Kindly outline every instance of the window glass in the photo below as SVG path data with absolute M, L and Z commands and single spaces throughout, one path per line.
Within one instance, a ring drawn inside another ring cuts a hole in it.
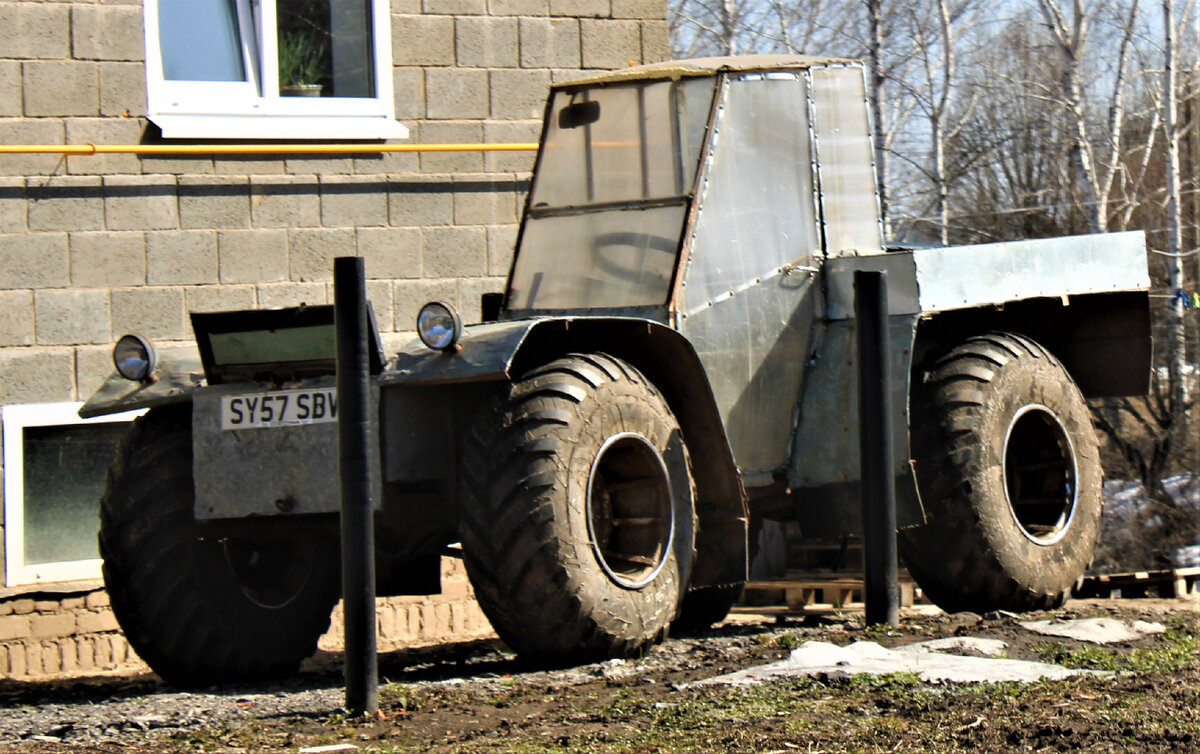
M 789 262 L 811 263 L 811 256 L 819 250 L 805 88 L 801 79 L 791 73 L 767 76 L 755 75 L 731 81 L 723 103 L 713 157 L 701 203 L 698 224 L 687 274 L 686 307 L 690 310 Z
M 883 250 L 872 150 L 868 124 L 865 89 L 862 70 L 858 68 L 831 67 L 810 69 L 825 235 L 825 251 L 832 256 L 848 250 L 866 252 Z
M 183 81 L 245 81 L 247 77 L 242 55 L 240 30 L 234 0 L 159 0 L 159 31 L 162 54 L 163 75 L 165 79 Z
M 279 88 L 282 96 L 374 97 L 374 67 L 371 53 L 372 43 L 370 4 L 367 0 L 303 0 L 278 4 L 277 26 Z

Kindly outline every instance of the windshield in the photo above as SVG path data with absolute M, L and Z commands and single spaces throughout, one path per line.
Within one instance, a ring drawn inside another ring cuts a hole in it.
M 640 82 L 555 92 L 507 302 L 510 309 L 565 309 L 657 305 L 665 303 L 675 267 L 676 256 L 712 97 L 713 78 L 697 78 L 674 81 Z

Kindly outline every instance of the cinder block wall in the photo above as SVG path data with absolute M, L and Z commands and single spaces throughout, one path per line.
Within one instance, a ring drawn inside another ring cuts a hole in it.
M 86 399 L 111 371 L 110 344 L 124 332 L 139 332 L 163 343 L 189 340 L 188 312 L 330 302 L 331 258 L 354 253 L 365 257 L 368 288 L 386 342 L 411 329 L 419 305 L 436 297 L 455 303 L 467 322 L 479 317 L 479 295 L 503 287 L 533 157 L 531 153 L 460 153 L 278 158 L 0 155 L 0 405 Z M 665 0 L 391 0 L 396 117 L 410 128 L 412 143 L 536 141 L 547 86 L 581 72 L 665 59 L 668 49 Z M 138 143 L 147 131 L 141 2 L 0 0 L 0 144 Z

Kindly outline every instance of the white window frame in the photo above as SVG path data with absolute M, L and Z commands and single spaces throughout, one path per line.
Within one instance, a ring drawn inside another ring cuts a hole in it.
M 5 585 L 9 587 L 60 581 L 93 580 L 101 578 L 101 559 L 28 564 L 24 562 L 25 541 L 24 516 L 24 430 L 28 427 L 61 426 L 104 423 L 129 422 L 143 414 L 145 410 L 130 411 L 87 419 L 79 418 L 77 411 L 83 404 L 78 402 L 5 405 L 0 410 L 0 421 L 3 427 Z
M 371 0 L 375 97 L 281 97 L 278 84 L 278 48 L 275 0 L 235 0 L 243 59 L 249 81 L 245 82 L 205 82 L 165 80 L 159 33 L 158 0 L 143 0 L 144 14 L 148 118 L 161 128 L 165 138 L 405 139 L 409 134 L 407 127 L 394 120 L 394 102 L 389 0 Z

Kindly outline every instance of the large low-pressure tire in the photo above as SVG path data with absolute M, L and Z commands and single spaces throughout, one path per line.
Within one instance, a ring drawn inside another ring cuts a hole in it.
M 1003 332 L 970 338 L 936 360 L 919 378 L 913 394 L 911 434 L 918 486 L 928 519 L 926 525 L 900 532 L 899 548 L 913 578 L 933 601 L 947 611 L 1034 610 L 1060 605 L 1090 562 L 1099 527 L 1102 477 L 1097 442 L 1085 400 L 1063 366 L 1044 348 L 1026 337 Z
M 115 614 L 129 642 L 144 661 L 169 683 L 181 686 L 250 681 L 287 675 L 316 650 L 317 639 L 329 626 L 331 610 L 340 592 L 339 554 L 335 537 L 200 538 L 194 518 L 190 406 L 158 408 L 136 421 L 117 455 L 101 505 L 100 547 L 105 583 Z
M 688 583 L 694 548 L 693 491 L 688 457 L 678 424 L 659 392 L 632 366 L 608 355 L 571 355 L 535 369 L 505 389 L 478 417 L 465 442 L 463 456 L 464 499 L 460 515 L 464 560 L 479 603 L 501 638 L 521 656 L 542 663 L 559 664 L 633 655 L 664 636 L 679 607 L 683 585 Z
M 692 589 L 684 597 L 678 617 L 672 624 L 672 630 L 677 633 L 686 634 L 705 631 L 726 618 L 733 606 L 740 597 L 744 588 L 744 582 Z

